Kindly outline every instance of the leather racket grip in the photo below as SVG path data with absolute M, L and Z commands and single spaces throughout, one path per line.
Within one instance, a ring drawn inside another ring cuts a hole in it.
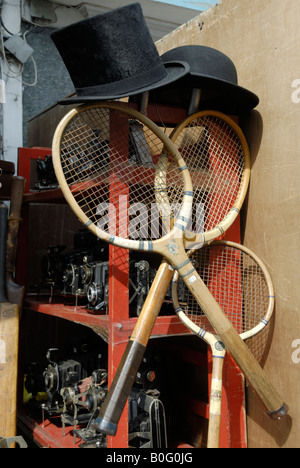
M 7 302 L 6 289 L 6 245 L 7 227 L 7 223 L 8 209 L 6 205 L 0 202 L 0 303 L 4 303 Z
M 108 435 L 115 435 L 117 430 L 117 426 L 130 393 L 137 373 L 140 366 L 151 334 L 157 317 L 163 303 L 169 286 L 173 276 L 173 271 L 167 261 L 163 260 L 158 270 L 147 297 L 137 323 L 134 329 L 130 340 L 127 345 L 108 393 L 100 410 L 99 416 L 93 423 L 94 428 Z
M 113 436 L 116 434 L 119 421 L 121 417 L 124 407 L 129 396 L 137 373 L 142 361 L 146 347 L 135 341 L 129 341 L 121 360 L 108 394 L 105 399 L 100 411 L 99 416 L 92 424 L 94 428 L 103 433 Z

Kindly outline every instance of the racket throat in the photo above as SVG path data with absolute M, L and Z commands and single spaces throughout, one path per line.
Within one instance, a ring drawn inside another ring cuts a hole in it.
M 213 357 L 214 358 L 224 360 L 226 355 L 226 348 L 223 342 L 220 337 L 216 336 L 212 336 L 212 340 L 211 341 L 207 335 L 206 340 L 206 341 L 210 343 L 212 351 Z
M 182 235 L 182 233 L 178 233 L 178 230 L 174 229 L 169 234 L 169 235 L 163 238 L 159 241 L 157 241 L 156 247 L 156 251 L 159 252 L 176 270 L 184 262 L 191 263 L 187 256 L 184 246 Z

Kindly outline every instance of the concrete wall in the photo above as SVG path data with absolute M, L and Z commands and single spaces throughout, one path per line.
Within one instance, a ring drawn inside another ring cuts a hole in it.
M 299 265 L 300 261 L 300 134 L 299 129 L 300 105 L 299 30 L 300 0 L 250 0 L 222 0 L 219 5 L 207 11 L 158 42 L 158 49 L 162 53 L 174 47 L 189 44 L 199 44 L 214 47 L 231 57 L 237 67 L 240 84 L 256 93 L 260 98 L 260 105 L 240 122 L 250 144 L 252 156 L 252 175 L 250 189 L 243 213 L 244 243 L 258 254 L 265 262 L 271 274 L 276 292 L 275 322 L 268 331 L 268 337 L 262 337 L 260 345 L 263 349 L 256 353 L 269 378 L 290 407 L 290 414 L 279 422 L 271 421 L 252 391 L 248 390 L 248 447 L 283 448 L 300 447 L 300 287 Z M 252 343 L 253 351 L 258 351 L 259 342 Z

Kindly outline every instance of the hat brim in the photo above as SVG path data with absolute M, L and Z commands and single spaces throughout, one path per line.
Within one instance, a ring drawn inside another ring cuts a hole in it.
M 160 104 L 171 105 L 186 108 L 190 107 L 193 89 L 201 89 L 201 94 L 200 105 L 199 110 L 208 109 L 221 111 L 226 113 L 239 114 L 252 110 L 259 104 L 259 97 L 252 92 L 238 85 L 216 78 L 210 76 L 193 73 L 190 73 L 177 82 L 173 85 L 156 90 L 150 93 L 150 102 L 155 102 Z
M 58 102 L 58 104 L 63 105 L 86 103 L 97 101 L 113 100 L 117 99 L 121 99 L 151 91 L 160 88 L 164 87 L 173 83 L 185 77 L 190 71 L 190 67 L 188 63 L 181 61 L 174 62 L 168 62 L 164 64 L 167 74 L 163 79 L 151 85 L 144 87 L 140 87 L 134 90 L 124 93 L 117 93 L 117 83 L 116 86 L 116 90 L 114 94 L 105 95 L 101 94 L 101 87 L 98 88 L 97 94 L 89 95 L 85 96 L 81 96 L 77 94 L 72 95 Z M 138 84 L 138 77 L 137 82 Z
M 257 95 L 250 91 L 236 84 L 234 84 L 224 80 L 214 78 L 210 76 L 200 75 L 194 74 L 190 74 L 190 81 L 193 88 L 198 88 L 207 90 L 211 92 L 215 92 L 217 97 L 221 95 L 224 97 L 224 102 L 227 102 L 229 107 L 241 111 L 251 110 L 256 107 L 259 103 L 259 99 Z

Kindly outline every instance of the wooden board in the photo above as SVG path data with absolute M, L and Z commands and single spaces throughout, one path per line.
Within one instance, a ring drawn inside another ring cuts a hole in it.
M 19 323 L 19 309 L 17 305 L 13 305 L 9 303 L 2 303 L 0 306 L 0 436 L 5 438 L 16 436 L 16 414 L 17 392 L 17 375 Z
M 298 215 L 300 207 L 300 145 L 299 122 L 300 114 L 299 31 L 300 4 L 298 0 L 291 0 L 287 3 L 280 0 L 266 2 L 255 0 L 249 2 L 237 0 L 223 0 L 219 4 L 173 32 L 157 43 L 160 54 L 181 45 L 196 44 L 210 46 L 223 52 L 231 58 L 236 65 L 240 85 L 256 93 L 260 99 L 259 107 L 244 117 L 241 124 L 247 136 L 252 156 L 252 174 L 249 194 L 243 214 L 243 239 L 245 244 L 264 260 L 272 276 L 276 293 L 275 323 L 269 328 L 268 333 L 251 345 L 270 379 L 290 407 L 289 415 L 279 422 L 270 421 L 252 391 L 248 391 L 248 447 L 281 448 L 300 447 L 300 404 L 299 400 L 300 386 L 299 372 L 300 366 L 299 262 L 300 258 L 300 228 Z

